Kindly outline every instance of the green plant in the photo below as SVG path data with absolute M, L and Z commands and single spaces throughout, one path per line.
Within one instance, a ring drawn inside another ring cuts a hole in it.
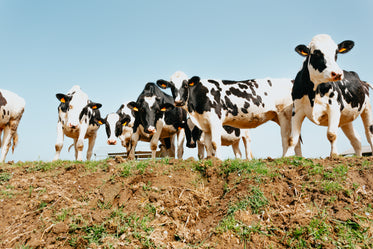
M 257 214 L 261 210 L 268 204 L 268 201 L 261 190 L 256 187 L 252 187 L 248 194 L 244 199 L 233 205 L 228 208 L 227 214 L 229 215 L 233 215 L 236 211 L 241 210 L 245 210 L 249 207 L 251 210 L 253 214 Z
M 82 237 L 87 240 L 89 244 L 93 243 L 98 244 L 102 244 L 102 239 L 107 235 L 106 230 L 103 224 L 100 225 L 96 225 L 95 223 L 95 225 L 87 227 L 85 229 L 86 235 Z
M 9 173 L 6 172 L 2 173 L 0 175 L 0 185 L 1 185 L 5 182 L 9 181 L 12 177 L 13 176 Z

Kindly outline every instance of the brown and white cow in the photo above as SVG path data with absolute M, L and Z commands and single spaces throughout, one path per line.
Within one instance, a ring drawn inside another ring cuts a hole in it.
M 281 131 L 283 151 L 283 156 L 287 150 L 290 135 L 291 123 L 292 104 L 291 91 L 293 84 L 291 79 L 275 79 L 269 78 L 238 81 L 223 80 L 201 79 L 197 76 L 188 79 L 185 73 L 179 71 L 173 74 L 170 81 L 158 80 L 157 83 L 161 88 L 170 88 L 174 98 L 176 106 L 183 106 L 188 112 L 192 120 L 205 134 L 205 143 L 208 156 L 211 156 L 211 151 L 216 151 L 216 157 L 220 158 L 221 135 L 224 133 L 223 126 L 228 125 L 236 128 L 245 129 L 251 129 L 271 120 L 279 124 Z M 301 156 L 301 150 L 299 142 L 297 148 L 297 155 Z
M 12 152 L 14 152 L 14 149 L 17 144 L 18 140 L 18 136 L 17 131 L 18 126 L 23 114 L 25 106 L 25 102 L 23 98 L 12 92 L 7 90 L 0 89 L 0 134 L 0 138 L 3 133 L 1 144 L 1 153 L 0 162 L 4 162 L 9 149 L 12 144 Z
M 223 133 L 221 137 L 221 146 L 232 146 L 233 152 L 236 158 L 242 158 L 242 154 L 239 145 L 241 138 L 244 145 L 246 159 L 252 159 L 252 154 L 250 146 L 251 141 L 250 136 L 249 129 L 242 129 L 236 128 L 229 126 L 223 126 Z M 187 140 L 186 146 L 189 148 L 193 148 L 198 147 L 198 158 L 203 160 L 204 156 L 205 145 L 204 142 L 204 133 L 192 122 L 189 117 L 187 121 L 187 125 L 185 128 L 186 142 Z M 211 153 L 207 153 L 210 154 L 215 155 L 215 151 Z
M 82 91 L 78 85 L 76 85 L 71 88 L 67 94 L 58 93 L 56 96 L 60 103 L 58 110 L 59 117 L 57 125 L 57 139 L 55 147 L 56 153 L 53 160 L 59 160 L 61 150 L 63 146 L 64 135 L 74 139 L 75 157 L 76 160 L 82 161 L 82 152 L 84 145 L 84 139 L 88 139 L 89 143 L 87 153 L 87 160 L 90 160 L 95 142 L 98 130 L 101 124 L 103 124 L 103 119 L 101 119 L 99 109 L 102 105 L 99 103 L 95 103 L 89 100 L 88 95 Z
M 352 123 L 360 114 L 365 128 L 366 137 L 372 149 L 373 122 L 371 112 L 371 105 L 369 99 L 369 84 L 360 80 L 356 72 L 341 70 L 336 61 L 338 54 L 346 53 L 352 49 L 354 42 L 349 40 L 344 41 L 337 45 L 329 35 L 322 34 L 314 37 L 308 46 L 299 45 L 295 48 L 296 52 L 305 57 L 303 65 L 296 77 L 292 91 L 292 97 L 294 102 L 294 106 L 292 122 L 292 131 L 288 150 L 285 156 L 292 156 L 294 151 L 294 146 L 298 141 L 302 123 L 305 117 L 318 125 L 327 126 L 327 137 L 331 145 L 330 157 L 338 154 L 336 144 L 338 127 L 340 127 L 349 140 L 355 151 L 356 155 L 362 156 L 360 138 L 354 129 Z

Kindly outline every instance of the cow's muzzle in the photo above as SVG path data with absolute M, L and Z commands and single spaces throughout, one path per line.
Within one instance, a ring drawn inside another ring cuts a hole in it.
M 338 81 L 342 80 L 343 74 L 339 73 L 331 72 L 331 77 L 333 81 Z
M 175 100 L 174 102 L 175 106 L 180 107 L 184 106 L 184 101 L 182 100 Z
M 108 145 L 116 145 L 117 141 L 115 140 L 110 140 L 112 139 L 108 140 L 107 141 Z

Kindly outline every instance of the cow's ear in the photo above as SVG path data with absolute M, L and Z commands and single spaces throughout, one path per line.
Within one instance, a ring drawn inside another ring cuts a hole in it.
M 200 77 L 196 76 L 194 76 L 188 80 L 188 86 L 193 86 L 199 83 L 200 81 Z
M 60 93 L 59 93 L 55 95 L 57 96 L 56 97 L 61 103 L 65 103 L 69 101 L 70 99 L 70 97 L 64 94 Z
M 170 85 L 168 81 L 161 79 L 156 82 L 156 83 L 160 88 L 165 89 L 169 87 L 170 87 Z
M 121 118 L 121 122 L 122 126 L 127 126 L 130 121 L 131 121 L 131 117 L 128 115 L 126 115 L 122 120 Z
M 347 41 L 344 41 L 339 44 L 338 45 L 338 53 L 346 53 L 350 51 L 354 46 L 354 42 L 350 40 L 345 40 Z
M 98 103 L 96 103 L 92 102 L 88 104 L 90 108 L 91 107 L 93 110 L 98 109 L 102 107 L 102 104 Z
M 170 111 L 175 108 L 175 106 L 169 103 L 165 103 L 161 105 L 160 108 L 162 109 L 159 109 L 163 112 L 164 112 Z
M 138 112 L 139 111 L 137 103 L 133 101 L 132 101 L 128 103 L 127 106 L 127 107 L 136 112 Z
M 298 45 L 295 49 L 296 52 L 302 56 L 306 57 L 307 56 L 309 55 L 310 51 L 308 47 L 302 44 L 300 45 Z
M 96 118 L 97 122 L 99 125 L 103 125 L 106 121 L 105 119 L 100 118 Z

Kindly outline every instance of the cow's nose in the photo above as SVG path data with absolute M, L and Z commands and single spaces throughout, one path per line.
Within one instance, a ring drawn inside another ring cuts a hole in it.
M 334 81 L 338 81 L 342 79 L 342 74 L 333 72 L 331 72 L 331 77 L 333 80 Z
M 150 133 L 154 134 L 156 131 L 155 127 L 149 127 L 148 130 Z
M 108 145 L 116 145 L 117 141 L 115 140 L 107 140 Z
M 182 100 L 175 100 L 174 102 L 175 106 L 183 106 L 183 104 L 184 104 Z
M 73 129 L 77 128 L 77 125 L 70 123 L 69 122 L 69 127 Z

